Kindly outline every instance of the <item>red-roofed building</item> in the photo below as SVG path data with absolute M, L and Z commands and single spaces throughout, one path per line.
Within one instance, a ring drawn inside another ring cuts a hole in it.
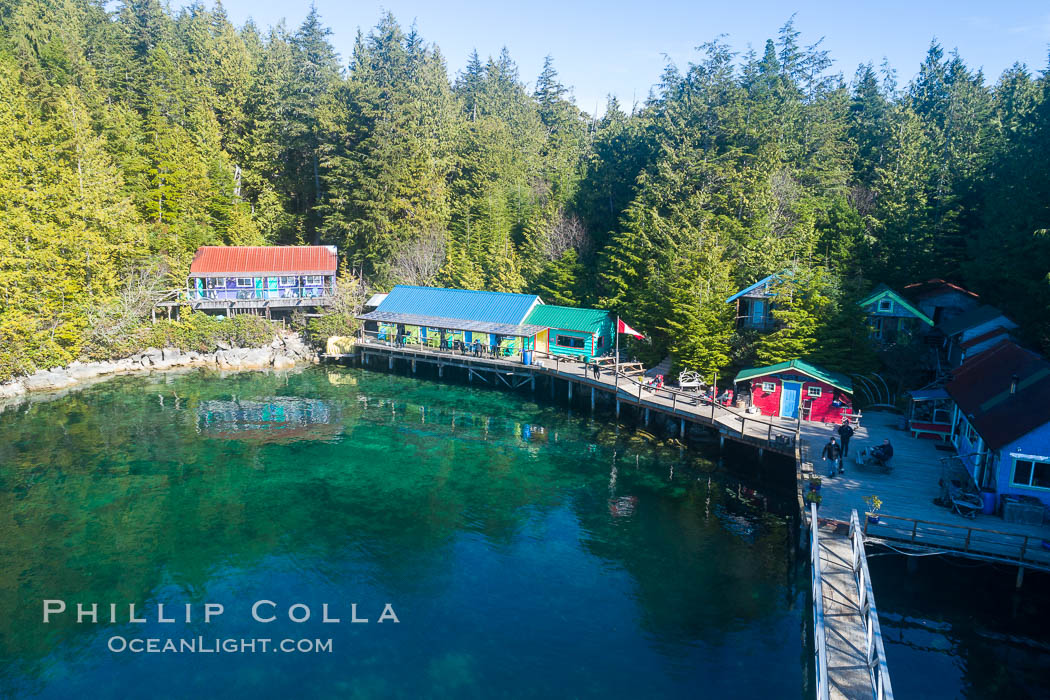
M 235 311 L 239 309 L 261 309 L 324 306 L 330 303 L 336 287 L 337 252 L 334 246 L 201 246 L 197 251 L 191 264 L 186 297 L 193 308 Z
M 907 285 L 902 290 L 903 295 L 912 301 L 921 312 L 938 324 L 963 314 L 975 308 L 979 303 L 978 295 L 956 284 L 940 279 L 931 279 L 926 281 Z
M 1050 362 L 1010 340 L 1002 340 L 955 370 L 945 389 L 955 404 L 952 420 L 952 440 L 965 464 L 981 487 L 995 488 L 1000 497 L 1022 495 L 1036 498 L 1050 506 Z

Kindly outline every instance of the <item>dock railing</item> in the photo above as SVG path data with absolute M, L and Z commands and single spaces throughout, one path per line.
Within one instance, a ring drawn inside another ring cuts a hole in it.
M 542 360 L 542 369 L 563 377 L 567 374 L 577 381 L 587 384 L 595 381 L 613 390 L 617 397 L 644 408 L 648 407 L 693 419 L 698 418 L 744 442 L 786 454 L 795 454 L 800 438 L 799 425 L 781 425 L 774 423 L 771 417 L 750 415 L 734 407 L 723 404 L 705 392 L 689 391 L 669 386 L 658 387 L 647 382 L 639 371 L 629 373 L 612 366 L 601 358 L 591 358 L 590 363 L 578 358 L 533 350 L 534 359 Z M 425 341 L 418 335 L 404 335 L 399 342 L 395 333 L 388 332 L 366 331 L 362 329 L 358 331 L 361 342 L 387 347 L 473 358 L 473 343 L 452 344 L 442 347 L 438 336 L 430 332 Z M 522 348 L 517 344 L 513 348 L 502 347 L 494 355 L 488 343 L 480 343 L 480 359 L 522 362 Z M 600 376 L 612 374 L 617 377 L 613 387 L 600 380 L 593 380 L 589 369 L 597 363 L 600 367 Z
M 816 700 L 828 700 L 829 696 L 826 633 L 824 619 L 824 600 L 822 588 L 823 580 L 819 538 L 819 523 L 817 515 L 817 507 L 816 503 L 810 503 L 810 522 L 811 585 L 813 604 L 814 665 L 816 684 Z
M 865 629 L 866 639 L 866 658 L 874 700 L 892 700 L 893 695 L 880 625 L 868 567 L 864 544 L 864 531 L 861 527 L 856 509 L 851 511 L 850 534 L 852 553 L 852 569 L 857 587 L 860 610 Z
M 1045 570 L 1050 569 L 1050 553 L 1042 547 L 1046 536 L 1003 531 L 880 514 L 875 525 L 865 517 L 863 535 L 868 538 L 900 543 L 923 548 L 957 552 L 972 557 L 1007 563 L 1027 564 Z

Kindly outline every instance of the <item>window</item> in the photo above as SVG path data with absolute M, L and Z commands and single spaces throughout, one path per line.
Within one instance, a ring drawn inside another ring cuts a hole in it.
M 318 275 L 312 275 L 304 277 L 304 284 L 311 286 L 318 286 L 322 285 L 322 276 Z
M 207 278 L 207 289 L 224 289 L 226 286 L 226 282 L 225 278 L 221 277 L 217 277 L 213 278 Z
M 775 391 L 776 387 L 775 382 L 762 382 L 761 387 L 764 392 L 770 393 Z
M 1013 485 L 1020 486 L 1042 488 L 1050 489 L 1050 463 L 1029 460 L 1015 459 L 1014 464 L 1014 471 L 1012 481 Z
M 579 349 L 583 349 L 585 346 L 585 340 L 582 338 L 572 336 L 560 335 L 555 335 L 555 345 L 561 347 Z
M 604 346 L 604 338 L 603 336 L 599 336 L 597 341 L 597 345 L 598 349 L 602 349 Z
M 812 386 L 807 388 L 807 393 L 810 398 L 818 398 L 822 396 L 822 387 Z
M 240 288 L 249 288 L 253 287 L 253 280 L 250 278 L 237 278 L 236 285 Z
M 881 299 L 878 303 L 878 312 L 892 312 L 893 308 L 893 303 L 891 299 Z
M 280 279 L 280 286 L 296 286 L 297 282 L 296 277 L 292 276 L 281 276 Z

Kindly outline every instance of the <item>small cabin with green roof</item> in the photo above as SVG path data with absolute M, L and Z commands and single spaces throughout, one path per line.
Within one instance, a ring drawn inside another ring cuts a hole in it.
M 587 362 L 594 357 L 610 354 L 613 349 L 615 319 L 610 312 L 596 309 L 576 308 L 543 304 L 538 304 L 532 308 L 524 323 L 534 326 L 541 326 L 548 329 L 535 337 L 535 347 L 537 351 L 553 355 L 584 357 Z
M 885 345 L 908 341 L 912 336 L 924 334 L 934 326 L 933 320 L 894 291 L 885 285 L 879 285 L 869 296 L 857 303 L 864 311 L 871 330 L 871 336 L 878 344 Z
M 771 365 L 742 370 L 734 379 L 735 386 L 748 381 L 750 388 L 751 405 L 759 409 L 762 415 L 827 423 L 841 423 L 852 410 L 853 389 L 851 380 L 845 375 L 830 371 L 801 360 L 792 360 Z M 737 386 L 736 392 L 740 394 L 741 387 Z

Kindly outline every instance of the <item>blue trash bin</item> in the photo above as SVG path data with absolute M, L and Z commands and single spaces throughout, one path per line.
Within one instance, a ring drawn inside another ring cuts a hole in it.
M 527 365 L 531 365 L 532 361 L 533 351 L 529 350 L 524 350 L 522 354 L 523 356 L 523 364 Z
M 993 515 L 996 513 L 997 499 L 997 493 L 993 491 L 982 490 L 981 495 L 983 505 L 982 514 Z

